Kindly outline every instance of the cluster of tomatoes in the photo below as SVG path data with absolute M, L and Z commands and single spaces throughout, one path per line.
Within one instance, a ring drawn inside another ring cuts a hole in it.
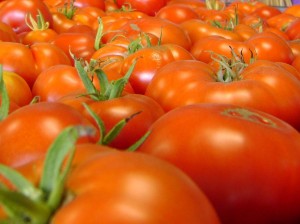
M 226 5 L 224 1 L 176 0 L 1 0 L 0 8 L 0 220 L 6 223 L 67 224 L 85 223 L 152 224 L 168 223 L 177 224 L 272 224 L 297 224 L 300 220 L 300 5 L 280 8 L 257 1 L 233 1 Z

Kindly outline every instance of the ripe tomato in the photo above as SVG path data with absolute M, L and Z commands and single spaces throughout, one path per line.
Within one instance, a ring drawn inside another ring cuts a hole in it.
M 199 61 L 193 61 L 177 61 L 169 63 L 160 69 L 155 75 L 149 84 L 145 94 L 153 98 L 167 111 L 184 105 L 200 103 L 224 103 L 233 104 L 238 106 L 254 108 L 269 113 L 282 119 L 290 124 L 300 131 L 300 120 L 298 114 L 300 110 L 300 80 L 287 70 L 270 61 L 258 60 L 251 64 L 245 69 L 231 75 L 226 72 L 224 77 L 221 72 L 216 73 L 213 67 Z
M 35 65 L 35 60 L 30 49 L 26 46 L 20 43 L 10 42 L 0 42 L 0 62 L 3 66 L 3 70 L 14 72 L 16 73 L 25 79 L 25 81 L 29 84 L 30 88 L 38 75 Z
M 244 41 L 239 41 L 227 39 L 223 37 L 219 36 L 207 36 L 201 38 L 195 42 L 191 48 L 190 52 L 197 60 L 202 61 L 208 63 L 213 61 L 213 53 L 218 54 L 230 58 L 232 54 L 232 50 L 237 54 L 242 54 L 245 62 L 249 63 L 255 54 L 256 53 L 254 47 L 248 44 Z
M 134 20 L 130 20 L 123 26 L 120 29 L 130 35 L 130 33 L 136 33 L 140 34 L 141 32 L 145 33 L 149 33 L 154 35 L 161 39 L 161 44 L 165 44 L 170 43 L 177 44 L 183 47 L 188 50 L 190 49 L 191 45 L 191 41 L 188 35 L 179 25 L 163 19 L 156 17 L 147 17 L 143 18 Z M 135 27 L 134 29 L 132 28 Z
M 71 173 L 68 179 L 66 188 L 74 195 L 73 199 L 65 203 L 57 211 L 51 221 L 54 224 L 71 223 L 78 224 L 83 222 L 89 224 L 101 222 L 106 223 L 132 224 L 143 223 L 197 223 L 216 224 L 220 223 L 214 209 L 201 191 L 189 177 L 177 168 L 166 162 L 145 154 L 115 151 L 107 151 L 91 157 L 76 167 Z M 174 204 L 174 200 L 180 202 Z
M 285 30 L 285 32 L 289 37 L 292 40 L 296 40 L 300 38 L 299 32 L 300 30 L 300 18 L 296 17 L 298 18 L 296 19 L 290 23 L 289 24 Z
M 2 5 L 1 3 L 0 10 L 0 21 L 1 21 L 11 26 L 16 33 L 19 34 L 23 32 L 30 31 L 30 28 L 26 25 L 25 20 L 26 15 L 29 13 L 35 18 L 38 13 L 39 10 L 43 16 L 46 19 L 44 20 L 49 22 L 51 28 L 52 22 L 52 16 L 47 6 L 43 1 L 39 0 L 21 0 L 23 1 L 15 0 L 10 0 L 8 1 L 4 1 Z
M 85 118 L 75 109 L 61 103 L 39 102 L 41 103 L 30 104 L 22 107 L 9 114 L 0 124 L 0 136 L 1 134 L 0 142 L 1 146 L 0 153 L 0 163 L 12 166 L 18 166 L 34 160 L 42 156 L 44 156 L 48 148 L 52 142 L 63 129 L 71 125 L 88 125 L 93 127 L 89 121 Z M 94 137 L 82 137 L 79 142 L 96 142 L 98 137 L 96 134 Z
M 78 58 L 82 58 L 85 60 L 89 61 L 90 58 L 95 51 L 94 44 L 95 37 L 93 34 L 89 33 L 82 33 L 67 32 L 63 33 L 60 33 L 51 43 L 57 46 L 64 51 L 64 52 L 69 58 L 73 63 L 73 58 L 70 53 L 74 54 L 74 56 Z
M 71 65 L 72 63 L 67 54 L 61 49 L 55 45 L 50 43 L 45 42 L 47 43 L 35 43 L 30 46 L 29 47 L 35 60 L 37 73 L 38 75 L 45 70 L 55 65 Z
M 50 102 L 56 101 L 60 98 L 66 95 L 74 93 L 81 94 L 86 92 L 83 84 L 76 70 L 73 66 L 69 65 L 56 65 L 48 68 L 41 72 L 34 84 L 32 88 L 32 92 L 34 96 L 39 96 L 41 101 L 52 101 Z M 95 78 L 95 84 L 97 83 Z
M 155 16 L 160 18 L 169 20 L 170 21 L 178 24 L 187 20 L 192 19 L 200 19 L 200 17 L 193 8 L 190 7 L 182 4 L 171 4 L 163 7 L 157 12 Z
M 276 62 L 279 62 L 292 63 L 294 56 L 292 50 L 289 45 L 287 41 L 282 38 L 274 33 L 265 31 L 267 32 L 264 32 L 258 33 L 254 35 L 247 40 L 246 39 L 246 43 L 253 47 L 254 47 L 256 56 L 257 56 L 257 59 L 268 60 Z
M 108 146 L 114 147 L 120 149 L 125 149 L 131 146 L 145 134 L 148 130 L 152 123 L 165 113 L 164 112 L 160 105 L 150 97 L 139 94 L 126 94 L 124 96 L 108 100 L 102 101 L 88 101 L 87 104 L 103 121 L 107 131 L 111 130 L 113 126 L 123 119 L 128 118 L 135 114 L 138 114 L 128 121 L 128 122 L 119 134 Z M 84 108 L 83 113 L 90 121 L 96 125 L 95 121 L 88 112 Z
M 127 6 L 129 5 L 132 9 L 145 13 L 151 16 L 154 16 L 160 9 L 166 5 L 166 1 L 164 0 L 146 0 L 142 1 L 138 0 L 116 0 L 117 5 L 118 7 Z
M 155 122 L 150 129 L 151 133 L 137 151 L 147 153 L 170 162 L 180 168 L 190 176 L 206 194 L 219 214 L 222 223 L 226 224 L 281 223 L 298 223 L 300 216 L 299 210 L 300 202 L 300 194 L 299 189 L 300 179 L 299 175 L 300 169 L 300 144 L 298 131 L 280 119 L 262 112 L 225 104 L 201 104 L 184 106 L 168 112 Z
M 122 74 L 126 73 L 135 60 L 138 60 L 131 75 L 129 81 L 134 90 L 135 93 L 144 94 L 147 87 L 149 83 L 155 74 L 158 69 L 171 62 L 175 60 L 169 48 L 163 45 L 159 45 L 161 46 L 147 47 L 143 48 L 131 54 L 124 59 L 122 66 Z
M 0 41 L 14 42 L 18 42 L 19 41 L 18 38 L 17 34 L 13 31 L 12 27 L 3 22 L 0 21 Z
M 30 103 L 32 99 L 32 93 L 30 88 L 26 81 L 19 75 L 13 72 L 5 71 L 3 71 L 3 79 L 9 96 L 10 102 L 11 103 L 13 102 L 12 101 L 18 105 L 18 106 L 22 106 L 26 105 Z
M 192 43 L 194 43 L 204 37 L 211 36 L 219 36 L 232 40 L 240 41 L 243 39 L 236 33 L 231 31 L 216 27 L 208 23 L 201 20 L 196 19 L 192 19 L 184 22 L 180 24 L 180 25 L 185 32 L 187 32 L 190 38 Z

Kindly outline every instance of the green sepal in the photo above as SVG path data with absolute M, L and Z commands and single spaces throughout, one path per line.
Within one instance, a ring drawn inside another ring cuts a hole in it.
M 90 127 L 80 126 L 72 126 L 66 128 L 55 140 L 47 152 L 45 165 L 43 171 L 43 175 L 40 182 L 39 187 L 44 193 L 46 200 L 47 205 L 51 207 L 49 208 L 55 209 L 59 204 L 63 193 L 65 180 L 68 173 L 70 171 L 71 165 L 70 161 L 71 161 L 75 152 L 75 146 L 77 139 L 81 136 L 85 136 L 94 134 L 94 130 Z M 63 166 L 66 157 L 69 155 L 66 166 Z
M 9 114 L 9 110 L 10 102 L 7 90 L 4 82 L 3 73 L 3 67 L 1 63 L 0 66 L 0 93 L 1 97 L 0 114 L 0 121 L 4 120 L 8 115 Z

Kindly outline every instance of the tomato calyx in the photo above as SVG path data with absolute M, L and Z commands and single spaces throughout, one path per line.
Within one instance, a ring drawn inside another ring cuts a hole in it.
M 15 188 L 11 189 L 3 184 L 0 185 L 0 202 L 8 216 L 8 219 L 3 221 L 10 223 L 20 223 L 41 224 L 48 223 L 52 215 L 61 204 L 64 194 L 64 187 L 68 173 L 70 172 L 72 160 L 75 153 L 75 144 L 79 137 L 95 135 L 93 128 L 85 126 L 70 126 L 62 131 L 49 148 L 47 153 L 43 170 L 43 174 L 39 183 L 39 186 L 35 186 L 22 175 L 12 168 L 0 164 L 0 174 L 6 178 Z
M 91 60 L 90 63 L 83 66 L 82 60 L 76 59 L 73 54 L 75 68 L 76 68 L 79 75 L 87 91 L 85 95 L 89 96 L 94 100 L 99 101 L 103 101 L 112 99 L 120 97 L 123 93 L 124 88 L 128 81 L 131 74 L 135 66 L 137 60 L 134 61 L 125 75 L 121 78 L 113 81 L 109 81 L 106 75 L 102 69 L 98 65 L 97 60 Z M 99 81 L 100 89 L 99 91 L 93 83 L 93 76 L 95 75 Z
M 0 104 L 1 102 L 0 109 L 0 121 L 4 120 L 8 115 L 9 113 L 9 103 L 10 105 L 8 93 L 4 82 L 3 75 L 3 67 L 0 63 L 0 93 L 1 99 Z
M 58 12 L 62 13 L 65 16 L 67 17 L 65 18 L 72 19 L 74 15 L 76 10 L 77 10 L 77 8 L 74 4 L 75 0 L 71 0 L 70 3 L 64 3 L 63 7 L 59 8 L 58 7 Z
M 273 127 L 277 127 L 277 125 L 270 119 L 258 113 L 256 113 L 253 111 L 248 110 L 244 108 L 231 108 L 223 111 L 222 114 L 228 116 L 232 117 L 236 117 L 241 118 L 247 120 L 251 122 L 262 124 Z
M 35 20 L 30 13 L 26 14 L 25 21 L 26 25 L 33 31 L 34 31 L 41 30 L 39 31 L 47 30 L 49 27 L 49 22 L 45 21 L 44 17 L 41 12 L 42 11 L 38 10 L 38 13 Z
M 214 62 L 217 62 L 219 65 L 218 71 L 216 73 L 216 81 L 219 82 L 224 82 L 224 83 L 228 82 L 237 81 L 242 79 L 241 72 L 249 65 L 245 62 L 242 50 L 239 54 L 235 53 L 234 49 L 230 46 L 229 46 L 231 50 L 231 58 L 226 57 L 222 55 L 211 52 L 211 56 Z M 255 59 L 253 54 L 251 51 L 252 55 L 250 60 L 250 64 L 254 62 Z
M 225 3 L 221 0 L 205 0 L 205 2 L 207 9 L 212 10 L 221 10 L 225 8 Z

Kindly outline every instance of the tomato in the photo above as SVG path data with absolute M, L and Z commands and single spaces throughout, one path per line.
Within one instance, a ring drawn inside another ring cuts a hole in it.
M 43 16 L 46 19 L 44 20 L 49 22 L 51 28 L 52 22 L 52 17 L 50 12 L 47 6 L 43 1 L 39 0 L 25 0 L 21 1 L 17 0 L 11 0 L 7 1 L 3 1 L 5 2 L 0 6 L 0 21 L 5 23 L 12 27 L 14 31 L 18 34 L 22 33 L 23 32 L 30 31 L 30 28 L 26 25 L 25 20 L 26 15 L 29 13 L 34 17 L 38 14 L 39 10 Z
M 208 23 L 201 20 L 195 19 L 191 19 L 180 24 L 180 25 L 184 31 L 185 30 L 188 34 L 190 38 L 192 43 L 194 43 L 204 37 L 211 36 L 219 36 L 232 40 L 242 40 L 242 39 L 237 33 L 227 30 L 221 28 L 215 27 Z
M 289 24 L 285 30 L 285 32 L 291 40 L 293 40 L 300 39 L 299 31 L 300 29 L 300 18 L 298 18 L 296 19 L 290 23 Z
M 175 4 L 171 4 L 161 8 L 156 14 L 155 16 L 164 19 L 166 19 L 172 22 L 180 24 L 178 23 L 180 23 L 190 19 L 199 19 L 200 17 L 196 12 L 195 10 L 190 7 L 185 5 Z
M 122 130 L 118 135 L 108 146 L 114 147 L 120 149 L 125 149 L 129 147 L 133 144 L 145 134 L 152 123 L 165 113 L 164 112 L 160 105 L 151 98 L 140 94 L 126 94 L 123 96 L 119 97 L 108 100 L 100 101 L 95 100 L 86 102 L 87 104 L 103 121 L 107 131 L 111 130 L 113 126 L 123 119 L 128 118 L 134 115 L 128 122 Z M 82 113 L 93 123 L 96 125 L 95 121 L 87 110 L 83 109 Z
M 206 64 L 205 62 L 195 61 L 178 61 L 172 62 L 164 66 L 157 72 L 148 86 L 145 95 L 149 96 L 156 100 L 166 111 L 185 105 L 200 103 L 225 103 L 232 104 L 243 107 L 248 107 L 260 110 L 269 113 L 282 119 L 290 124 L 297 129 L 300 130 L 300 122 L 298 112 L 300 109 L 300 80 L 287 70 L 270 61 L 258 60 L 248 66 L 243 70 L 238 70 L 235 72 L 227 70 L 226 73 L 216 73 L 213 67 Z
M 209 198 L 219 214 L 222 223 L 226 224 L 281 223 L 298 223 L 300 216 L 299 210 L 300 200 L 300 193 L 298 188 L 300 180 L 299 174 L 300 170 L 300 144 L 298 131 L 280 119 L 260 111 L 224 104 L 204 104 L 184 106 L 168 112 L 155 122 L 150 129 L 151 133 L 138 150 L 165 160 L 172 163 L 184 171 L 193 179 Z
M 72 62 L 73 62 L 73 58 L 71 54 L 78 58 L 82 58 L 85 60 L 89 60 L 94 52 L 95 52 L 94 43 L 95 37 L 93 34 L 89 33 L 82 33 L 64 32 L 66 33 L 61 33 L 50 43 L 52 43 L 62 49 Z
M 258 33 L 254 35 L 245 42 L 254 48 L 255 50 L 255 54 L 257 55 L 257 59 L 268 60 L 276 62 L 282 62 L 289 63 L 289 64 L 293 61 L 294 57 L 292 50 L 289 45 L 287 41 L 282 38 L 274 33 L 265 31 L 265 32 Z
M 0 41 L 17 42 L 19 41 L 18 38 L 17 34 L 13 31 L 12 27 L 3 22 L 0 21 Z
M 28 104 L 31 102 L 32 98 L 32 93 L 30 88 L 26 81 L 19 75 L 13 72 L 5 71 L 3 71 L 3 79 L 9 96 L 10 102 L 10 103 L 14 102 L 15 103 L 19 106 L 23 106 Z
M 257 16 L 259 16 L 261 19 L 266 20 L 267 20 L 273 17 L 274 16 L 276 16 L 282 13 L 281 12 L 278 8 L 268 5 L 264 5 L 266 6 L 259 7 L 254 10 L 251 14 Z
M 205 2 L 196 0 L 167 0 L 167 5 L 171 5 L 176 4 L 188 6 L 195 9 L 199 7 L 206 7 L 206 6 Z
M 47 43 L 35 43 L 33 44 L 29 47 L 32 53 L 35 60 L 37 73 L 40 75 L 41 72 L 55 65 L 71 65 L 72 63 L 69 58 L 67 54 L 61 49 L 55 45 L 50 43 L 45 42 Z
M 30 88 L 38 75 L 35 65 L 35 60 L 30 49 L 26 46 L 20 43 L 10 42 L 0 42 L 0 64 L 2 64 L 4 70 L 14 72 L 16 73 L 25 79 L 25 81 L 29 84 Z
M 131 54 L 124 59 L 122 66 L 122 73 L 125 74 L 134 61 L 137 60 L 137 62 L 131 75 L 129 81 L 133 88 L 135 93 L 144 94 L 147 87 L 149 83 L 155 74 L 158 69 L 171 62 L 175 60 L 172 53 L 168 48 L 163 45 L 159 45 L 161 46 L 147 47 L 143 48 Z
M 96 223 L 100 221 L 106 223 L 132 224 L 137 223 L 199 223 L 216 224 L 220 223 L 216 213 L 210 203 L 202 192 L 188 176 L 172 165 L 166 162 L 145 154 L 115 151 L 107 151 L 91 157 L 84 162 L 78 165 L 71 173 L 68 179 L 66 188 L 73 194 L 73 199 L 65 203 L 57 211 L 51 221 L 52 224 L 69 223 Z M 181 203 L 173 203 L 177 201 Z
M 24 32 L 18 37 L 22 36 L 21 41 L 23 44 L 30 45 L 37 42 L 50 42 L 59 34 L 49 27 L 49 22 L 45 20 L 43 16 L 40 11 L 39 11 L 37 16 L 35 20 L 31 14 L 27 14 L 25 18 L 25 21 L 27 25 L 31 30 L 27 32 Z
M 63 129 L 71 125 L 88 125 L 96 131 L 88 120 L 81 115 L 78 111 L 68 106 L 61 103 L 47 102 L 39 102 L 41 103 L 30 104 L 22 107 L 9 114 L 0 124 L 0 133 L 1 137 L 0 142 L 1 146 L 0 153 L 0 163 L 12 166 L 18 166 L 34 160 L 44 155 L 52 142 Z M 79 142 L 95 142 L 99 139 L 97 136 L 91 137 L 87 136 L 82 138 Z
M 208 37 L 203 37 L 194 43 L 190 51 L 193 56 L 198 60 L 208 63 L 212 61 L 213 61 L 213 53 L 219 54 L 224 56 L 230 58 L 232 53 L 232 49 L 236 54 L 240 54 L 242 53 L 244 61 L 249 63 L 251 59 L 256 53 L 254 47 L 248 44 L 244 41 L 239 41 L 227 39 L 223 37 L 219 36 L 206 36 Z
M 166 1 L 164 0 L 146 0 L 142 1 L 136 0 L 116 0 L 117 6 L 120 7 L 128 5 L 133 9 L 147 14 L 151 16 L 154 16 L 160 9 L 166 5 Z
M 284 13 L 280 13 L 280 14 L 273 16 L 266 20 L 268 26 L 276 28 L 283 31 L 288 27 L 288 25 L 296 19 L 298 18 L 294 16 L 289 14 Z
M 298 17 L 300 16 L 299 10 L 300 8 L 299 3 L 297 4 L 295 4 L 291 6 L 287 7 L 283 10 L 283 14 L 284 13 Z
M 190 49 L 191 45 L 191 41 L 187 33 L 179 25 L 163 19 L 156 17 L 146 17 L 141 19 L 133 20 L 129 20 L 125 25 L 120 28 L 123 32 L 126 32 L 126 36 L 127 35 L 131 33 L 136 33 L 140 34 L 141 32 L 145 33 L 149 33 L 154 35 L 161 39 L 161 44 L 173 43 L 181 46 L 188 50 Z M 134 29 L 132 28 L 135 27 Z
M 41 101 L 52 101 L 50 102 L 56 101 L 60 98 L 66 95 L 73 93 L 81 94 L 86 92 L 83 84 L 76 70 L 73 66 L 69 65 L 54 65 L 42 71 L 36 80 L 32 88 L 32 92 L 34 96 L 39 96 Z

